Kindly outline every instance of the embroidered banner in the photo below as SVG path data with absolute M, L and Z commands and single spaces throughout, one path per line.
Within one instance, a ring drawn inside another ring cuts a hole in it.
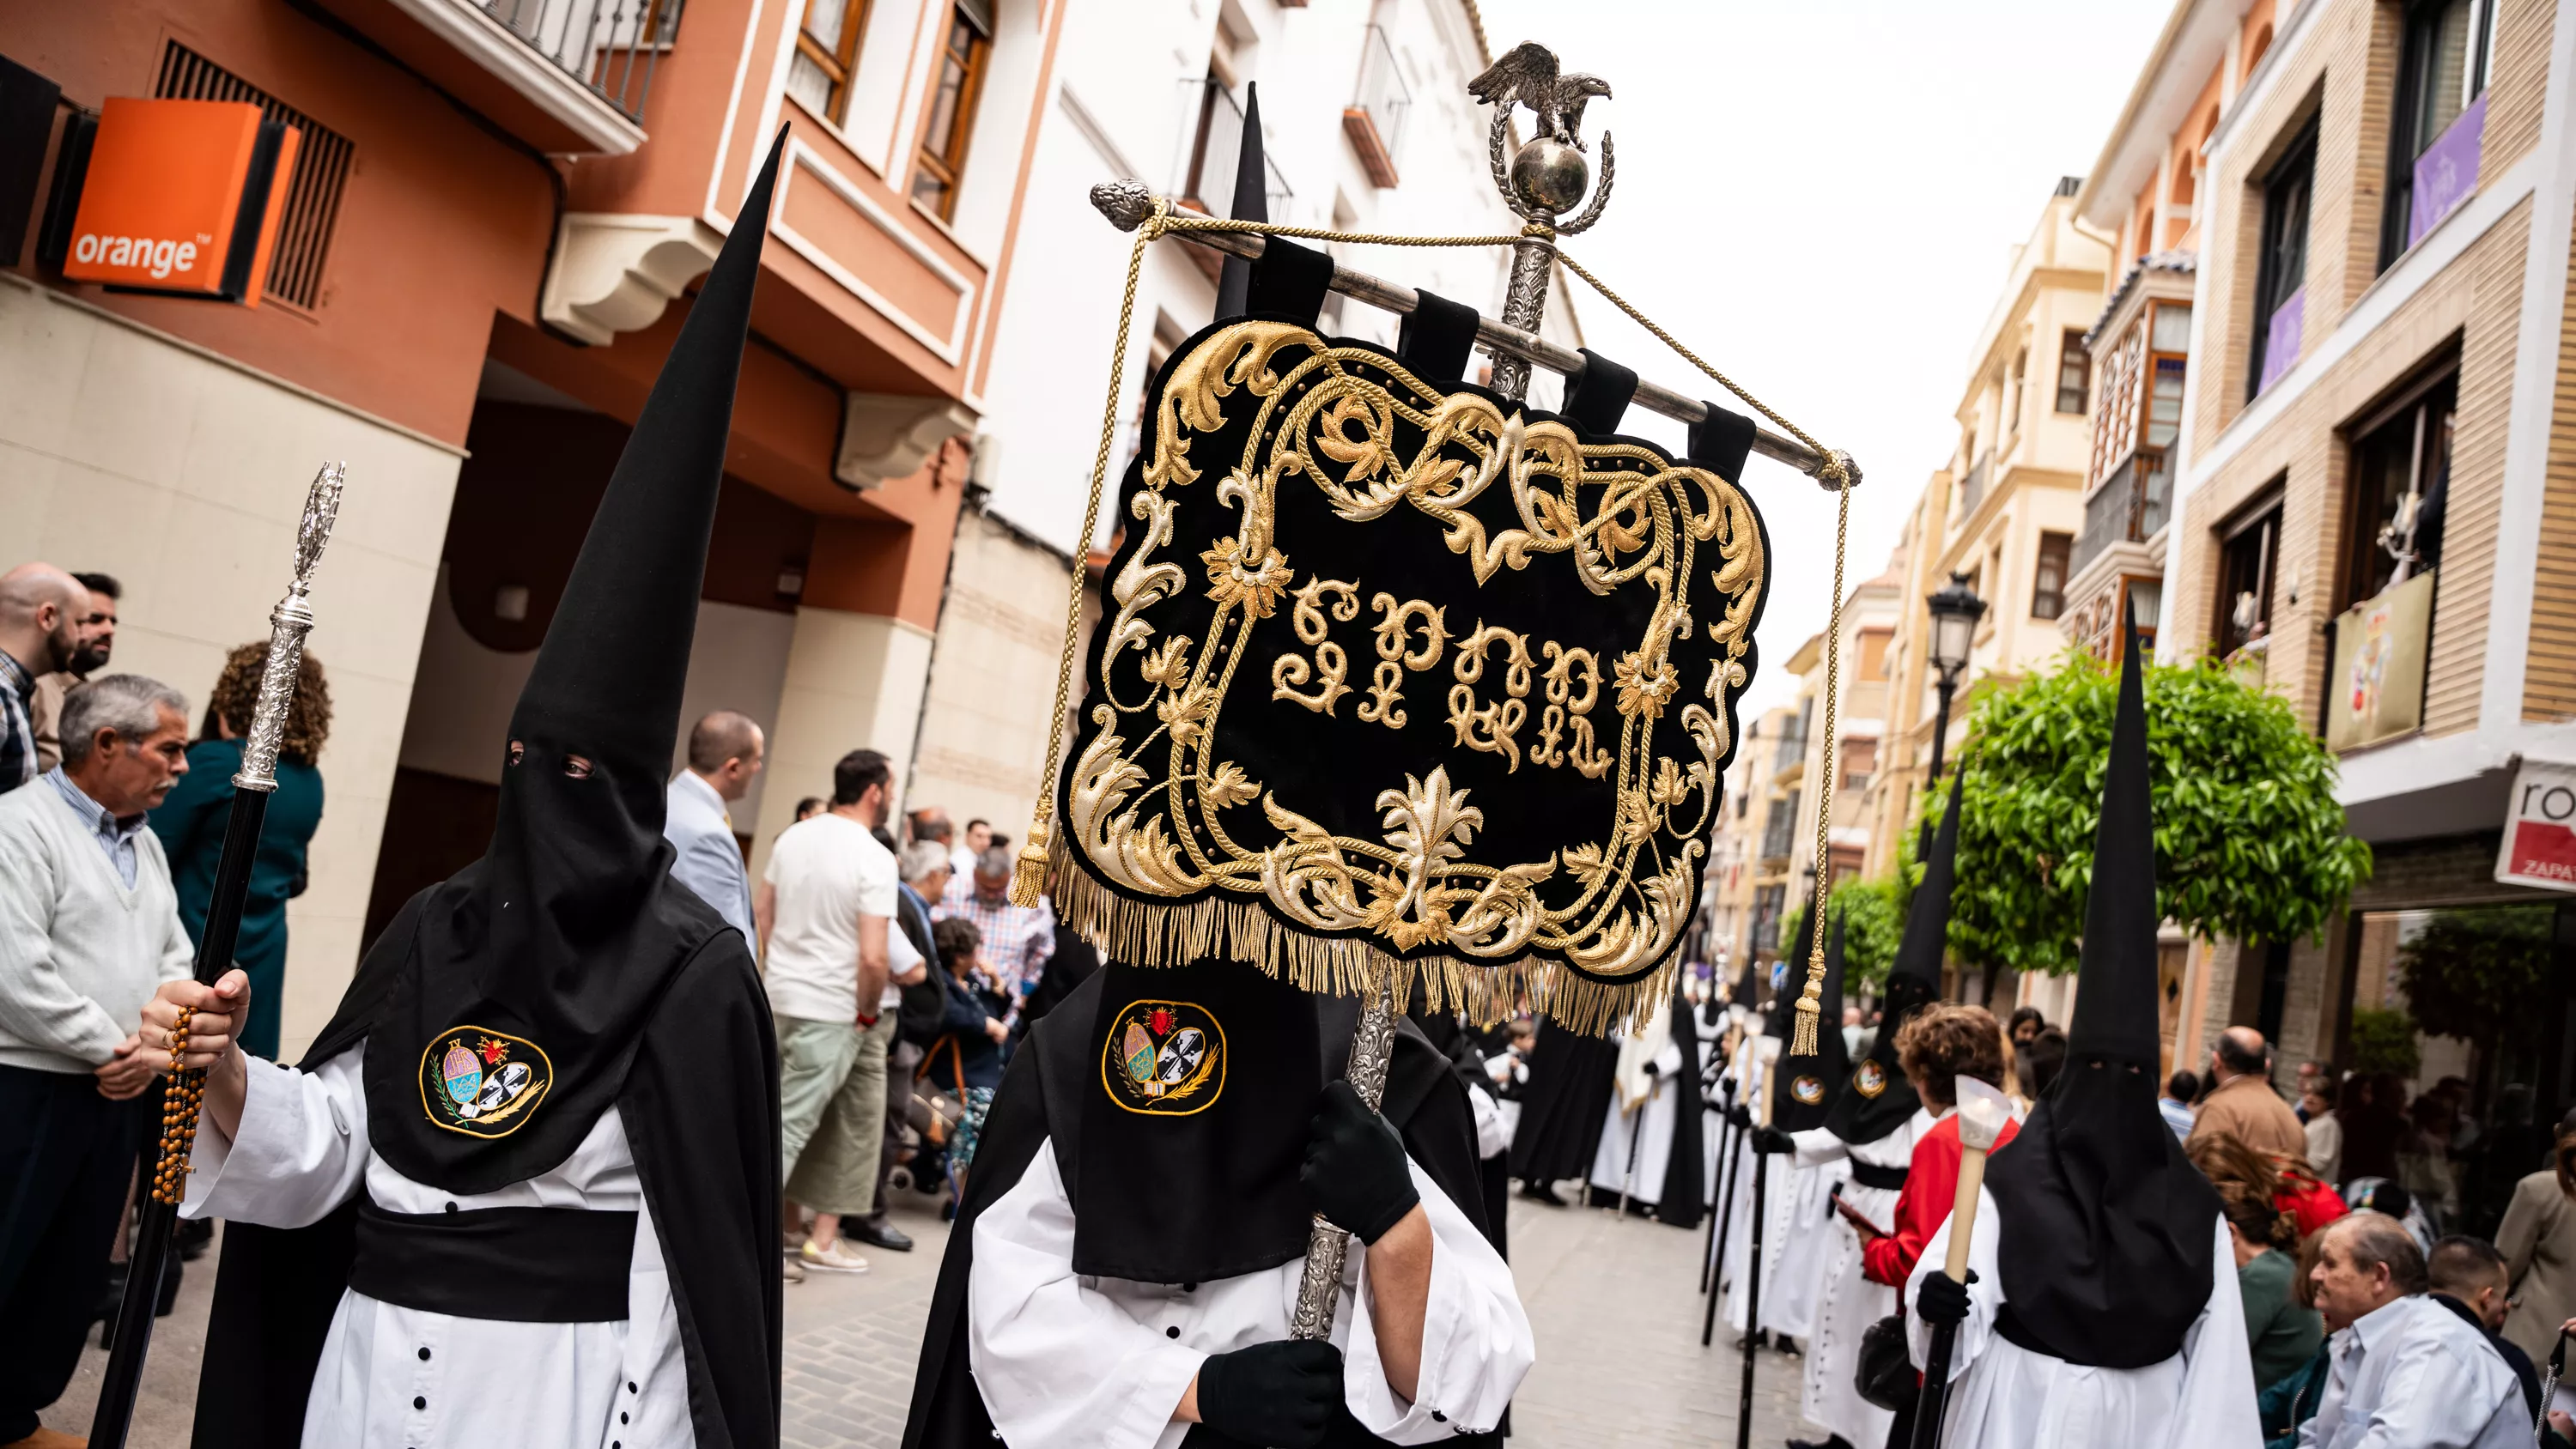
M 1122 489 L 1124 523 L 1059 802 L 1058 912 L 1117 958 L 1155 966 L 1230 955 L 1316 990 L 1351 991 L 1389 967 L 1436 1003 L 1499 1017 L 1524 988 L 1554 1018 L 1598 1027 L 1655 993 L 1694 912 L 1768 577 L 1762 522 L 1736 483 L 1625 436 L 1600 438 L 1472 387 L 1444 394 L 1379 351 L 1273 321 L 1213 325 L 1177 351 L 1151 389 L 1147 440 Z

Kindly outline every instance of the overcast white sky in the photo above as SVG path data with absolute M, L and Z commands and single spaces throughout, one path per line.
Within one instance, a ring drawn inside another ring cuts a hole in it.
M 2171 6 L 2163 0 L 1479 0 L 1494 51 L 1535 39 L 1615 90 L 1588 108 L 1584 128 L 1596 158 L 1603 129 L 1617 137 L 1618 181 L 1602 223 L 1567 249 L 1716 366 L 1817 438 L 1854 453 L 1867 478 L 1852 500 L 1851 584 L 1880 572 L 1920 487 L 1951 450 L 1969 350 L 2001 287 L 2011 247 L 2025 238 L 2058 179 L 2091 166 Z M 1791 469 L 1756 458 L 1747 476 L 1773 542 L 1771 595 L 1757 641 L 1763 666 L 1746 700 L 1746 719 L 1791 692 L 1782 665 L 1827 620 L 1832 592 L 1833 499 Z M 1705 396 L 1721 391 L 1572 278 L 1588 344 L 1663 384 Z M 1636 410 L 1632 430 L 1677 447 L 1680 427 Z

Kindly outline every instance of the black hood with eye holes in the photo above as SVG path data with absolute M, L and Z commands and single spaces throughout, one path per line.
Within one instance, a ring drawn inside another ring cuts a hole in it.
M 2126 632 L 2123 668 L 2105 779 L 2066 1067 L 2010 1143 L 1991 1159 L 1986 1186 L 1998 1204 L 1999 1266 L 2006 1307 L 1999 1329 L 2015 1342 L 2075 1364 L 2118 1369 L 2141 1368 L 2175 1356 L 2212 1291 L 2219 1198 L 2163 1121 L 2157 1105 L 2160 1057 L 2156 972 L 2158 923 L 2148 748 L 2138 636 L 2133 625 Z
M 725 927 L 712 909 L 670 877 L 663 808 L 739 371 L 781 152 L 775 145 L 685 322 L 615 468 L 510 723 L 513 757 L 504 770 L 495 833 L 483 859 L 423 894 L 408 931 L 388 930 L 374 951 L 403 953 L 389 996 L 371 1028 L 365 1066 L 373 1147 L 403 1176 L 459 1193 L 484 1193 L 560 1166 L 620 1095 L 635 1049 L 673 977 Z

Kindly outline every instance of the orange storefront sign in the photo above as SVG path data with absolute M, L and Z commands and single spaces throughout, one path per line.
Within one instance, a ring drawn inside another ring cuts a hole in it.
M 136 290 L 230 300 L 256 307 L 302 131 L 266 121 L 259 106 L 247 103 L 109 98 L 103 106 L 63 267 L 65 279 Z

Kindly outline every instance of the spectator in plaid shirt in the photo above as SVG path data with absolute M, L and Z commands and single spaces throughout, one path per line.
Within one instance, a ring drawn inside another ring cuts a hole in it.
M 88 591 L 71 575 L 46 563 L 30 562 L 0 575 L 0 792 L 15 790 L 38 774 L 35 730 L 31 707 L 37 676 L 70 669 L 81 647 L 83 623 L 90 611 Z
M 982 934 L 981 960 L 994 975 L 1009 984 L 1012 1019 L 1029 991 L 1034 988 L 1054 948 L 1054 915 L 1047 901 L 1033 907 L 1017 907 L 1007 898 L 1014 862 L 1009 848 L 995 845 L 977 856 L 971 878 L 954 876 L 933 916 L 935 920 L 961 919 L 973 922 Z

